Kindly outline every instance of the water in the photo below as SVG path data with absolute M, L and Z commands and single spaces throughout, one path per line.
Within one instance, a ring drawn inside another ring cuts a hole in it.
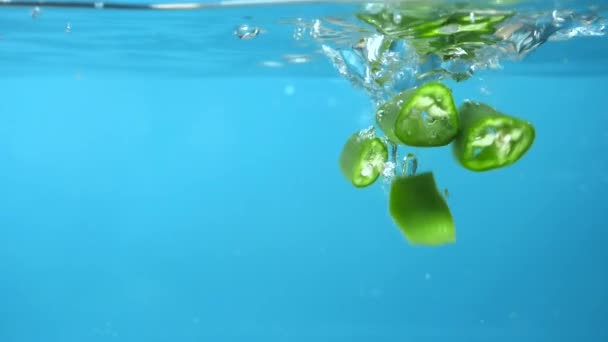
M 256 6 L 229 6 L 198 10 L 164 11 L 115 9 L 93 4 L 92 9 L 51 7 L 40 4 L 0 8 L 0 222 L 0 342 L 69 341 L 607 341 L 608 287 L 605 217 L 608 186 L 608 121 L 604 106 L 608 50 L 606 1 L 530 1 L 504 5 L 475 1 L 475 9 L 514 11 L 498 45 L 484 44 L 473 59 L 446 62 L 433 57 L 423 62 L 408 43 L 413 37 L 401 37 L 388 52 L 378 53 L 385 39 L 355 18 L 365 3 L 316 3 Z M 348 136 L 373 125 L 376 106 L 400 90 L 436 79 L 450 86 L 457 104 L 472 98 L 533 123 L 537 137 L 530 151 L 513 166 L 488 172 L 470 172 L 455 162 L 451 147 L 391 149 L 380 180 L 370 188 L 356 189 L 341 175 L 337 160 Z M 439 191 L 451 209 L 457 229 L 457 242 L 441 247 L 411 246 L 388 215 L 388 192 L 394 173 L 419 174 L 433 170 Z M 478 23 L 482 13 L 469 10 L 467 21 Z M 403 24 L 406 13 L 398 13 L 394 22 Z

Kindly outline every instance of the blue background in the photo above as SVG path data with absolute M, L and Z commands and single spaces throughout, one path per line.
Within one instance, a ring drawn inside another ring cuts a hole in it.
M 340 175 L 336 160 L 348 135 L 371 124 L 373 108 L 364 93 L 336 77 L 172 77 L 165 75 L 104 74 L 81 67 L 54 75 L 30 75 L 0 78 L 0 342 L 160 341 L 572 341 L 608 341 L 608 291 L 606 199 L 608 188 L 606 75 L 586 73 L 542 74 L 502 71 L 485 74 L 453 87 L 457 103 L 474 98 L 532 122 L 538 131 L 534 147 L 517 165 L 486 173 L 472 173 L 455 164 L 449 148 L 407 150 L 418 155 L 419 171 L 434 171 L 439 187 L 449 189 L 449 203 L 457 225 L 458 243 L 440 248 L 411 247 L 393 224 L 387 210 L 387 194 L 380 184 L 368 189 L 353 189 Z M 576 45 L 564 44 L 552 49 L 566 56 L 576 55 Z M 527 64 L 532 66 L 545 56 L 539 53 Z

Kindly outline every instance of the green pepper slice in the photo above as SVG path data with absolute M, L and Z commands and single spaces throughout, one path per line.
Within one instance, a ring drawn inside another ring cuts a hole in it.
M 433 172 L 426 172 L 413 176 L 400 176 L 393 180 L 389 196 L 389 210 L 393 220 L 411 244 L 429 246 L 439 246 L 456 242 L 455 225 L 449 207 L 437 188 Z
M 369 186 L 376 181 L 383 169 L 388 159 L 388 149 L 386 144 L 380 138 L 376 137 L 374 130 L 363 130 L 352 135 L 345 144 L 339 159 L 339 163 L 341 171 L 345 178 L 356 187 L 360 188 Z
M 462 125 L 459 134 L 453 144 L 453 154 L 463 167 L 473 171 L 485 171 L 504 167 L 512 164 L 519 160 L 531 147 L 535 138 L 535 128 L 529 123 L 500 112 L 494 108 L 482 103 L 469 101 L 464 103 L 460 109 Z
M 447 145 L 457 136 L 459 125 L 459 115 L 450 88 L 438 82 L 430 82 L 419 87 L 402 92 L 386 103 L 379 107 L 376 113 L 376 121 L 385 133 L 393 142 L 416 147 L 434 147 Z
M 390 6 L 376 13 L 362 12 L 357 14 L 358 19 L 372 26 L 379 32 L 393 39 L 406 39 L 423 60 L 432 55 L 436 54 L 444 60 L 456 59 L 474 60 L 478 50 L 496 43 L 500 40 L 495 34 L 501 24 L 514 15 L 514 11 L 504 11 L 496 9 L 488 10 L 477 9 L 469 6 L 462 6 L 450 4 L 444 4 L 440 6 L 436 4 L 422 3 L 418 4 L 409 4 L 394 8 Z

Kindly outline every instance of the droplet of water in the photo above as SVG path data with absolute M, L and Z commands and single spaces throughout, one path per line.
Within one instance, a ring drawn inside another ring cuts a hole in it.
M 403 159 L 403 163 L 402 174 L 405 176 L 413 176 L 416 174 L 417 168 L 418 165 L 416 156 L 412 153 L 408 153 Z
M 425 280 L 430 280 L 431 278 L 431 274 L 429 273 L 425 273 Z
M 241 24 L 236 28 L 234 33 L 238 38 L 243 40 L 252 39 L 258 36 L 260 32 L 260 30 L 258 27 L 252 26 L 245 24 Z

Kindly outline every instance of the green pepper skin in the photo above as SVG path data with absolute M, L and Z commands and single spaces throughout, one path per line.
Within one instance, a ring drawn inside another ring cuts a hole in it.
M 388 159 L 388 148 L 384 141 L 372 134 L 359 132 L 352 135 L 345 144 L 339 158 L 339 167 L 344 177 L 354 186 L 358 188 L 366 187 L 374 183 L 382 172 L 384 165 Z
M 459 114 L 452 95 L 451 89 L 439 82 L 429 82 L 417 88 L 407 90 L 399 94 L 379 108 L 376 114 L 376 119 L 378 124 L 389 138 L 394 142 L 414 147 L 436 147 L 448 145 L 457 135 L 459 128 Z
M 535 139 L 535 128 L 529 123 L 517 118 L 501 113 L 494 108 L 482 103 L 469 101 L 464 103 L 460 108 L 461 126 L 460 132 L 453 143 L 453 154 L 457 161 L 464 167 L 472 171 L 482 172 L 505 167 L 515 163 L 522 158 L 531 147 Z
M 394 179 L 391 185 L 389 197 L 389 212 L 394 222 L 403 233 L 411 245 L 438 246 L 455 243 L 456 239 L 455 225 L 449 207 L 437 188 L 433 172 L 426 172 L 413 176 L 401 176 Z
M 407 40 L 419 55 L 423 61 L 431 55 L 438 55 L 445 61 L 454 59 L 475 60 L 478 50 L 501 41 L 495 34 L 501 24 L 514 15 L 514 11 L 488 10 L 478 9 L 469 5 L 439 4 L 426 3 L 422 2 L 393 7 L 389 6 L 377 13 L 360 12 L 356 15 L 359 20 L 374 27 L 376 31 L 392 39 L 400 39 Z

